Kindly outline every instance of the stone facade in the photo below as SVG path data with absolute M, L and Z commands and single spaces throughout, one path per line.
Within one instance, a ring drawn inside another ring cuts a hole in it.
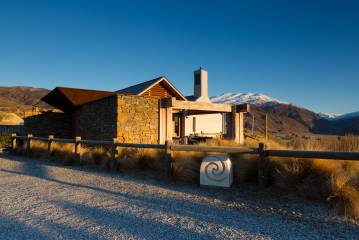
M 24 130 L 25 134 L 32 134 L 35 136 L 46 137 L 50 135 L 54 135 L 56 137 L 63 138 L 67 138 L 72 137 L 72 126 L 71 115 L 59 112 L 45 112 L 40 114 L 31 116 L 24 119 Z
M 89 103 L 84 105 L 73 114 L 73 127 L 75 130 L 75 136 L 79 136 L 83 139 L 90 140 L 111 140 L 117 136 L 117 97 L 113 96 Z
M 118 102 L 117 137 L 120 142 L 133 143 L 150 143 L 154 144 L 158 143 L 159 131 L 159 100 L 155 98 L 139 96 L 129 95 L 118 95 Z
M 130 95 L 119 95 L 99 100 L 83 105 L 71 115 L 57 112 L 45 113 L 38 115 L 29 117 L 25 119 L 25 131 L 36 136 L 47 136 L 51 134 L 56 137 L 73 138 L 79 136 L 85 140 L 110 140 L 117 138 L 119 142 L 130 143 L 141 143 L 154 144 L 158 143 L 159 131 L 159 100 L 153 97 L 149 97 Z

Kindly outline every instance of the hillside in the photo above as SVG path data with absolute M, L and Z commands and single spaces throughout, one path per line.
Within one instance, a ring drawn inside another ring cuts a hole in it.
M 22 118 L 21 118 L 17 115 L 13 113 L 1 112 L 0 110 L 0 125 L 20 125 L 24 122 Z
M 248 129 L 252 129 L 253 117 L 254 115 L 254 131 L 260 133 L 264 133 L 265 119 L 265 115 L 268 114 L 268 124 L 269 132 L 276 135 L 283 134 L 325 134 L 342 135 L 350 133 L 359 134 L 359 118 L 358 113 L 354 113 L 342 115 L 330 115 L 323 113 L 316 113 L 307 109 L 297 106 L 291 104 L 263 94 L 245 93 L 227 93 L 210 98 L 214 102 L 219 103 L 238 104 L 247 103 L 251 104 L 251 113 L 245 115 L 245 127 Z
M 23 87 L 0 87 L 0 111 L 11 112 L 15 112 L 27 110 L 31 109 L 34 105 L 38 104 L 41 98 L 49 92 L 49 90 L 41 88 Z M 39 107 L 44 108 L 48 108 L 49 106 L 43 103 L 39 103 Z
M 275 105 L 251 105 L 251 114 L 245 114 L 245 126 L 248 130 L 252 128 L 253 117 L 254 115 L 254 131 L 262 133 L 264 132 L 265 120 L 265 115 L 268 114 L 268 126 L 270 134 L 290 134 L 294 133 L 301 134 L 309 134 L 313 132 L 311 130 L 320 119 L 317 114 L 305 109 L 296 107 L 292 105 L 286 104 L 277 104 Z

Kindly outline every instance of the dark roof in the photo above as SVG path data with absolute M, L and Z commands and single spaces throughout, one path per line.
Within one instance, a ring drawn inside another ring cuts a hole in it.
M 144 91 L 145 90 L 153 84 L 162 79 L 163 78 L 162 76 L 151 80 L 134 85 L 120 90 L 116 91 L 116 93 L 125 93 L 130 94 L 137 95 Z
M 113 92 L 82 89 L 71 88 L 61 87 L 57 87 L 50 92 L 40 100 L 64 112 L 68 113 L 72 112 L 82 105 L 108 97 L 116 95 L 117 94 Z

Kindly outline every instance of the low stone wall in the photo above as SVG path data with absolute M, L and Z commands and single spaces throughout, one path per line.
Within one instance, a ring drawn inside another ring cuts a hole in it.
M 73 129 L 75 129 L 75 136 L 79 136 L 83 139 L 90 140 L 111 140 L 117 136 L 117 97 L 113 96 L 93 102 L 84 105 L 73 114 Z
M 72 137 L 72 130 L 71 115 L 66 114 L 61 112 L 45 112 L 40 114 L 31 116 L 24 119 L 24 134 L 32 134 L 35 136 L 46 137 L 49 135 L 53 135 L 56 137 L 67 138 Z
M 149 97 L 126 95 L 118 95 L 118 102 L 117 106 L 118 110 L 117 129 L 117 137 L 120 142 L 133 143 L 142 143 L 153 144 L 158 143 L 159 125 L 159 100 L 154 98 Z

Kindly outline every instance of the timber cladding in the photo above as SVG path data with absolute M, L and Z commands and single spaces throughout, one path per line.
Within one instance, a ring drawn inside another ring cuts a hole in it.
M 159 127 L 159 100 L 155 98 L 149 97 L 129 95 L 118 95 L 118 104 L 117 137 L 119 142 L 132 143 L 144 143 L 153 144 L 158 143 Z
M 142 92 L 141 96 L 148 96 L 160 99 L 163 98 L 174 97 L 172 93 L 166 89 L 166 88 L 163 83 L 160 82 L 143 93 Z

